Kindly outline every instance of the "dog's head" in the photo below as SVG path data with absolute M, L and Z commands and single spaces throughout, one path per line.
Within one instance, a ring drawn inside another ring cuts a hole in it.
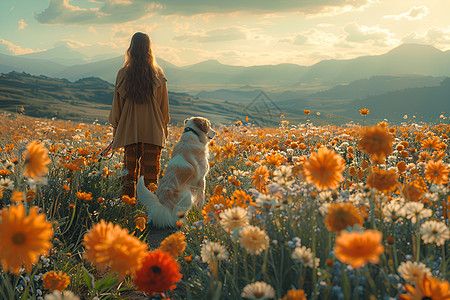
M 192 117 L 190 118 L 185 120 L 184 124 L 185 124 L 185 130 L 187 129 L 186 128 L 190 128 L 194 130 L 195 132 L 199 137 L 201 141 L 206 143 L 211 139 L 215 138 L 216 132 L 212 130 L 210 121 L 208 119 L 200 117 Z

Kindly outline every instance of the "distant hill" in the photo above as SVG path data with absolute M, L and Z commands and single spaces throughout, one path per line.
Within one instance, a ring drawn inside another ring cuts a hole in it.
M 416 121 L 434 121 L 444 112 L 444 116 L 448 116 L 450 112 L 450 77 L 448 77 L 437 86 L 417 88 L 409 88 L 402 90 L 387 93 L 375 96 L 370 96 L 362 100 L 354 100 L 347 108 L 345 113 L 349 116 L 356 118 L 359 113 L 358 109 L 367 108 L 371 111 L 369 115 L 371 119 L 380 121 L 386 118 L 390 121 L 399 122 L 406 121 L 403 118 L 404 114 L 408 116 L 407 120 L 411 120 L 412 116 L 416 116 Z
M 25 114 L 36 117 L 55 117 L 77 121 L 91 122 L 97 120 L 102 123 L 107 121 L 113 98 L 114 85 L 99 78 L 93 77 L 84 78 L 73 82 L 66 79 L 51 78 L 46 76 L 35 76 L 26 73 L 12 72 L 0 75 L 0 111 L 19 112 L 23 105 Z M 225 100 L 207 99 L 197 97 L 184 93 L 177 93 L 169 92 L 170 114 L 172 123 L 182 122 L 187 118 L 193 116 L 202 116 L 208 118 L 214 123 L 228 123 L 243 120 L 248 116 L 265 120 L 266 125 L 276 126 L 279 121 L 279 117 L 281 113 L 285 114 L 286 118 L 297 122 L 306 118 L 297 111 L 272 111 L 259 102 L 249 106 L 242 106 Z
M 83 63 L 87 58 L 86 56 L 64 45 L 44 51 L 38 52 L 20 55 L 18 56 L 20 57 L 34 59 L 43 59 L 50 60 L 57 63 L 68 66 L 75 64 Z
M 425 76 L 450 76 L 450 51 L 443 52 L 429 45 L 404 44 L 382 55 L 366 56 L 345 60 L 325 60 L 311 66 L 302 66 L 294 64 L 288 64 L 253 66 L 248 67 L 224 65 L 217 61 L 211 60 L 188 66 L 179 67 L 163 60 L 157 60 L 165 72 L 172 90 L 194 93 L 222 89 L 234 90 L 242 86 L 248 85 L 257 86 L 266 92 L 277 92 L 290 90 L 294 92 L 315 92 L 341 84 L 347 84 L 353 81 L 378 75 L 396 75 L 417 74 Z M 33 74 L 64 78 L 75 80 L 86 77 L 98 77 L 110 82 L 114 82 L 117 71 L 123 64 L 124 56 L 90 63 L 75 65 L 67 67 L 53 63 L 46 67 L 42 65 L 42 61 L 31 64 L 30 58 L 24 62 L 25 57 L 1 55 L 0 60 L 0 72 L 8 72 L 12 70 L 23 71 Z

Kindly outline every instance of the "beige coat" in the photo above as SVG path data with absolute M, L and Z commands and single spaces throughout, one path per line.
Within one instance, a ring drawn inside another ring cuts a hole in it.
M 158 145 L 164 147 L 168 132 L 167 126 L 169 122 L 169 103 L 166 83 L 167 79 L 162 75 L 158 78 L 157 83 L 154 89 L 154 95 L 151 101 L 146 101 L 145 103 L 139 104 L 127 98 L 124 81 L 124 70 L 123 68 L 118 71 L 116 81 L 113 102 L 109 117 L 109 121 L 115 130 L 114 142 L 112 147 L 113 149 L 140 142 Z

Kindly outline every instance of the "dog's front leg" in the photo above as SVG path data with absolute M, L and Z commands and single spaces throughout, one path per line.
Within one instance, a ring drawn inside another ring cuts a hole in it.
M 196 193 L 196 200 L 195 204 L 200 210 L 205 204 L 205 188 L 206 182 L 205 178 L 201 178 L 198 182 L 197 184 Z

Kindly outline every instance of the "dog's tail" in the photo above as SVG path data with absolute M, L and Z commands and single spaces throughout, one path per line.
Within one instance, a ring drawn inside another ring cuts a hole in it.
M 155 227 L 162 228 L 166 228 L 168 227 L 175 228 L 177 220 L 173 215 L 171 211 L 165 206 L 161 204 L 156 195 L 147 189 L 145 185 L 143 176 L 141 176 L 138 183 L 136 190 L 137 197 L 140 203 L 145 206 L 147 211 L 147 215 L 152 222 Z

